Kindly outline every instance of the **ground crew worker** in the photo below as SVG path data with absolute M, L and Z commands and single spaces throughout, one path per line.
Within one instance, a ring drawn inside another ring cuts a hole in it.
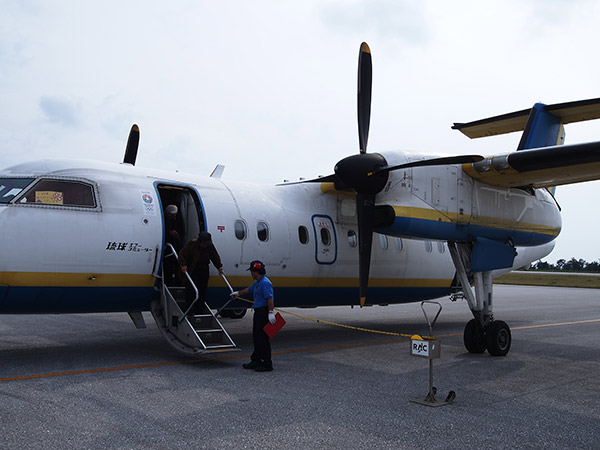
M 211 239 L 211 234 L 205 231 L 199 233 L 198 238 L 187 243 L 179 253 L 179 261 L 182 273 L 188 272 L 198 291 L 198 299 L 191 314 L 197 314 L 202 312 L 202 303 L 206 301 L 206 293 L 209 276 L 209 264 L 211 261 L 218 270 L 219 274 L 223 274 L 223 266 L 219 255 Z M 190 306 L 195 296 L 195 291 L 185 276 L 186 288 L 186 310 Z
M 250 287 L 231 293 L 231 297 L 233 298 L 250 294 L 253 300 L 253 307 L 254 311 L 253 322 L 253 338 L 254 350 L 251 356 L 251 362 L 243 364 L 243 369 L 253 369 L 258 372 L 265 372 L 273 370 L 271 355 L 270 339 L 263 329 L 267 323 L 275 324 L 276 320 L 274 313 L 273 286 L 271 282 L 266 276 L 266 271 L 265 266 L 260 260 L 255 260 L 250 263 L 249 269 L 252 277 L 255 281 Z

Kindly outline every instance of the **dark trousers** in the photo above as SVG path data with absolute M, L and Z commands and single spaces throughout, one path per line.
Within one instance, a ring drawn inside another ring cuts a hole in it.
M 191 314 L 201 314 L 203 309 L 202 305 L 206 300 L 206 293 L 209 276 L 208 270 L 196 270 L 190 275 L 198 291 L 198 300 L 195 304 Z M 185 297 L 186 301 L 185 308 L 188 309 L 195 297 L 195 291 L 189 282 L 186 276 L 185 287 Z
M 268 318 L 268 307 L 263 307 L 254 309 L 253 324 L 253 336 L 254 350 L 251 356 L 251 361 L 266 367 L 272 367 L 271 352 L 270 339 L 263 329 L 266 324 L 269 323 Z

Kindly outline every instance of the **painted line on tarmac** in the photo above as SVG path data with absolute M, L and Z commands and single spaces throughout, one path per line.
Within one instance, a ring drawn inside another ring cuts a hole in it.
M 236 354 L 195 360 L 177 361 L 172 361 L 157 363 L 152 363 L 93 369 L 30 375 L 0 378 L 0 382 L 16 381 L 55 377 L 108 372 L 114 371 L 131 370 L 155 367 L 165 367 L 169 366 L 195 364 L 212 361 L 220 361 L 234 359 L 249 358 L 251 354 Z M 334 345 L 296 349 L 277 351 L 273 352 L 273 355 L 278 355 L 329 350 L 395 343 L 408 341 L 408 338 L 399 338 L 379 341 Z M 600 319 L 590 319 L 586 320 L 546 324 L 513 327 L 512 330 L 521 330 L 550 327 L 575 325 L 600 322 Z M 436 335 L 435 338 L 462 336 L 463 333 L 451 333 L 453 334 Z
M 528 329 L 541 328 L 559 326 L 574 325 L 590 323 L 595 323 L 600 322 L 600 319 L 587 319 L 589 320 L 574 321 L 570 322 L 566 322 L 547 324 L 534 325 L 517 327 L 511 327 L 511 329 L 516 330 Z
M 162 362 L 104 368 L 81 370 L 20 376 L 0 378 L 0 382 L 27 380 L 34 379 L 97 373 L 157 367 L 164 367 L 169 366 L 195 364 L 212 361 L 219 361 L 233 359 L 250 358 L 250 354 L 237 355 L 231 355 L 207 358 L 195 360 L 177 361 Z M 277 355 L 328 350 L 346 348 L 393 343 L 408 341 L 405 337 L 401 339 L 397 339 L 382 341 L 335 345 L 297 349 L 277 351 L 272 352 L 273 355 Z

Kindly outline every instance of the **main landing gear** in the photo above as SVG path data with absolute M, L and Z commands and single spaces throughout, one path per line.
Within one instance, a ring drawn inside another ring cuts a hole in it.
M 470 353 L 483 353 L 486 349 L 491 356 L 505 356 L 510 350 L 512 337 L 509 326 L 503 321 L 494 319 L 492 297 L 493 288 L 491 271 L 475 272 L 471 274 L 474 284 L 474 294 L 466 268 L 470 259 L 471 245 L 467 243 L 448 242 L 450 251 L 464 295 L 474 316 L 465 326 L 463 339 L 465 347 Z
M 476 319 L 471 319 L 465 326 L 463 339 L 465 347 L 470 353 L 482 353 L 487 349 L 489 354 L 493 356 L 503 356 L 507 354 L 510 349 L 511 343 L 511 334 L 509 326 L 503 321 L 498 320 L 490 321 L 487 327 L 482 327 Z

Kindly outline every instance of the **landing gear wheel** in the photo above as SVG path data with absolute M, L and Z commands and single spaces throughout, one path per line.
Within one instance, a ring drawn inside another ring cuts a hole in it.
M 245 308 L 237 308 L 235 309 L 226 309 L 221 311 L 220 314 L 221 317 L 236 319 L 240 319 L 244 317 L 246 315 L 247 309 Z
M 503 321 L 493 321 L 487 326 L 486 333 L 487 349 L 490 355 L 495 356 L 505 356 L 510 349 L 512 340 L 509 326 Z
M 466 325 L 464 331 L 464 336 L 463 336 L 465 348 L 471 353 L 483 353 L 486 349 L 486 340 L 484 330 L 480 327 L 475 319 L 471 319 Z
M 237 309 L 233 309 L 229 310 L 229 317 L 233 319 L 239 319 L 243 318 L 246 314 L 248 309 L 244 308 L 235 308 Z

